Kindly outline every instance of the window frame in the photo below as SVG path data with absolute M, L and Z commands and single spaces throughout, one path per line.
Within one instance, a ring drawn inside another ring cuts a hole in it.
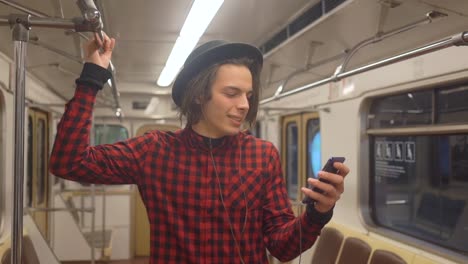
M 0 168 L 4 168 L 0 172 L 0 238 L 3 233 L 5 228 L 6 208 L 6 175 L 8 175 L 5 166 L 5 159 L 6 155 L 5 144 L 4 145 L 6 135 L 4 127 L 6 127 L 5 112 L 5 104 L 4 95 L 2 91 L 0 91 L 0 132 L 1 130 L 0 137 Z M 0 81 L 0 88 L 7 90 L 5 84 Z
M 110 123 L 112 124 L 102 123 L 97 123 L 93 125 L 93 145 L 98 145 L 96 144 L 97 134 L 97 127 L 107 127 L 105 126 L 112 127 L 116 127 L 125 129 L 127 135 L 126 139 L 129 139 L 130 137 L 130 132 L 128 128 L 120 124 L 116 124 Z M 110 143 L 99 143 L 102 144 L 112 144 L 116 142 L 112 142 Z
M 362 157 L 359 162 L 361 179 L 357 189 L 359 197 L 360 214 L 365 224 L 370 231 L 433 253 L 438 255 L 442 255 L 448 259 L 456 261 L 466 261 L 468 258 L 468 254 L 466 255 L 437 244 L 396 231 L 384 226 L 377 225 L 373 218 L 373 203 L 371 179 L 373 175 L 371 171 L 371 165 L 374 160 L 371 155 L 374 151 L 370 149 L 376 146 L 372 144 L 371 139 L 379 136 L 413 136 L 436 135 L 449 135 L 463 133 L 468 133 L 468 121 L 465 123 L 437 123 L 437 98 L 436 94 L 443 90 L 450 89 L 459 86 L 468 85 L 467 81 L 462 82 L 445 84 L 433 84 L 429 86 L 413 88 L 411 91 L 403 90 L 381 94 L 371 95 L 363 100 L 360 109 L 361 120 L 360 125 L 361 133 L 358 151 Z M 423 91 L 426 90 L 432 90 L 433 95 L 432 106 L 433 112 L 431 124 L 412 126 L 404 126 L 388 128 L 370 128 L 368 118 L 371 110 L 372 104 L 376 99 L 380 99 L 384 97 L 401 95 L 410 92 Z

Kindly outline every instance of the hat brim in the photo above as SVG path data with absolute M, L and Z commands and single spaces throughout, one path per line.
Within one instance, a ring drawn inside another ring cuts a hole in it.
M 256 47 L 243 43 L 228 43 L 209 49 L 196 57 L 180 71 L 175 80 L 172 89 L 172 98 L 176 105 L 180 107 L 182 102 L 183 95 L 189 81 L 203 70 L 212 65 L 226 60 L 246 57 L 252 59 L 258 67 L 257 74 L 259 74 L 263 64 L 263 55 Z

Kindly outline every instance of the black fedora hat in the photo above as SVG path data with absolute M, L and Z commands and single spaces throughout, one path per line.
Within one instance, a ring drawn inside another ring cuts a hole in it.
M 188 82 L 199 73 L 211 65 L 230 59 L 246 57 L 252 59 L 256 64 L 258 69 L 256 73 L 259 74 L 263 64 L 263 56 L 259 49 L 251 45 L 244 43 L 231 43 L 221 40 L 214 40 L 205 43 L 194 49 L 187 58 L 182 69 L 177 76 L 172 87 L 172 97 L 176 105 L 180 107 L 182 102 L 183 95 L 187 87 Z

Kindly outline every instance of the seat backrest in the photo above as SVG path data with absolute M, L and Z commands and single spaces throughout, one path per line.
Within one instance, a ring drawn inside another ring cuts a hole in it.
M 326 227 L 322 229 L 322 230 L 314 252 L 312 259 L 312 264 L 334 264 L 337 258 L 344 237 L 342 233 L 338 230 L 334 228 L 330 227 Z
M 32 242 L 29 236 L 25 236 L 24 238 L 23 236 L 22 253 L 22 264 L 40 264 L 40 262 L 35 250 Z M 5 251 L 5 253 L 2 258 L 1 263 L 2 264 L 10 264 L 11 262 L 11 248 L 10 248 Z
M 4 253 L 1 260 L 1 264 L 10 264 L 11 260 L 11 248 L 8 248 Z
M 371 257 L 370 264 L 407 264 L 407 262 L 401 258 L 401 257 L 396 254 L 392 252 L 387 250 L 378 249 L 376 250 L 375 250 Z
M 372 250 L 368 243 L 358 238 L 354 237 L 349 237 L 345 240 L 339 259 L 338 264 L 367 264 L 370 255 Z
M 25 236 L 23 239 L 23 253 L 25 261 L 26 264 L 40 264 L 40 262 L 35 249 L 32 241 L 29 236 Z

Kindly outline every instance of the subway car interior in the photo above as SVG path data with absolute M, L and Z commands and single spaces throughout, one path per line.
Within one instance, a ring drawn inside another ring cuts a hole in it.
M 102 185 L 62 179 L 49 172 L 49 161 L 59 122 L 64 114 L 65 106 L 75 93 L 75 80 L 80 77 L 86 57 L 83 45 L 97 34 L 116 38 L 109 70 L 113 75 L 97 95 L 93 111 L 90 145 L 112 144 L 143 135 L 151 130 L 176 131 L 185 127 L 185 122 L 171 96 L 173 81 L 188 55 L 196 46 L 217 39 L 250 44 L 258 48 L 263 56 L 258 112 L 255 124 L 242 126 L 254 136 L 272 143 L 280 152 L 283 182 L 293 212 L 297 217 L 305 212 L 301 187 L 307 187 L 307 178 L 316 177 L 329 157 L 343 156 L 350 171 L 344 180 L 345 190 L 333 210 L 333 216 L 321 231 L 315 244 L 290 261 L 282 262 L 265 248 L 265 263 L 440 264 L 468 263 L 468 0 L 259 0 L 0 0 L 0 264 L 15 263 L 77 264 L 86 263 L 164 263 L 150 258 L 150 230 L 146 208 L 136 185 Z M 193 40 L 186 46 L 179 44 L 187 39 Z

